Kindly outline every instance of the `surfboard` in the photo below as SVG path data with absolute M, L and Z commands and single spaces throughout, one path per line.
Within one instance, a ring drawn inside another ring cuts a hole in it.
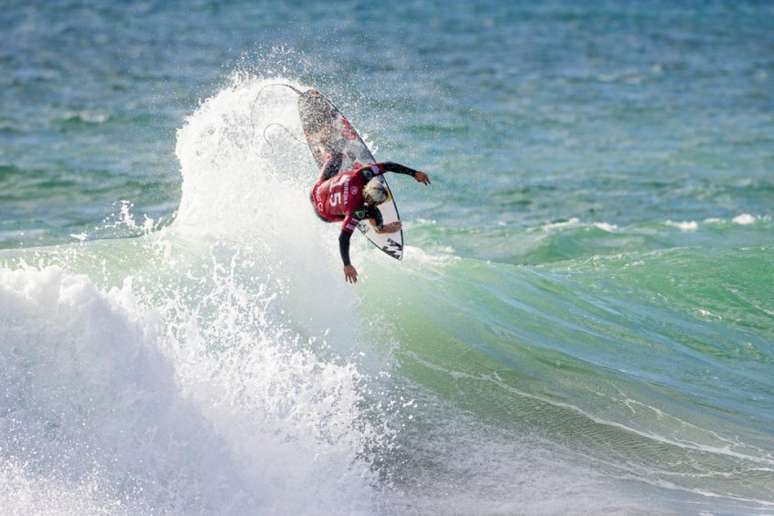
M 370 150 L 349 121 L 329 99 L 316 90 L 310 89 L 304 92 L 298 91 L 298 109 L 304 133 L 310 150 L 319 170 L 323 166 L 330 152 L 340 152 L 344 158 L 339 171 L 352 170 L 361 166 L 376 162 Z M 399 260 L 403 258 L 403 230 L 391 233 L 376 233 L 368 222 L 361 221 L 358 228 L 372 244 L 388 255 Z M 390 200 L 378 206 L 385 224 L 401 220 L 394 197 L 383 174 L 376 179 L 382 182 L 390 193 Z

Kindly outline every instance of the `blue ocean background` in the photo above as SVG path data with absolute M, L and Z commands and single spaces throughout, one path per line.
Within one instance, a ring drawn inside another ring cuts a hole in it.
M 11 2 L 0 10 L 0 479 L 0 506 L 14 514 L 771 514 L 774 508 L 774 7 L 770 2 L 504 2 L 185 2 Z M 303 140 L 294 93 L 276 83 L 319 89 L 336 103 L 380 158 L 428 171 L 434 184 L 427 188 L 401 176 L 388 177 L 404 220 L 405 260 L 398 263 L 355 236 L 352 255 L 361 276 L 355 287 L 343 282 L 335 226 L 319 223 L 308 205 L 308 192 L 318 172 Z

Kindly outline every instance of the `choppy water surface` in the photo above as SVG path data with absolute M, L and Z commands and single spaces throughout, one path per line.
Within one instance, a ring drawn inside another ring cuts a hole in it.
M 387 8 L 364 3 L 312 4 L 173 2 L 87 5 L 69 1 L 52 4 L 11 3 L 0 14 L 0 437 L 0 504 L 14 513 L 339 514 L 768 513 L 774 511 L 774 276 L 772 207 L 774 203 L 774 12 L 767 3 L 544 3 L 405 3 Z M 352 257 L 362 276 L 355 288 L 342 281 L 334 226 L 323 226 L 308 208 L 307 191 L 317 172 L 301 135 L 292 92 L 264 86 L 278 82 L 321 89 L 345 112 L 380 157 L 428 170 L 434 183 L 426 189 L 401 176 L 391 180 L 406 225 L 407 259 L 399 264 L 357 239 Z

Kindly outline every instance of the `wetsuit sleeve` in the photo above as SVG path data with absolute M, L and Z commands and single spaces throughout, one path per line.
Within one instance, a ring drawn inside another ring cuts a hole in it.
M 342 224 L 342 228 L 339 237 L 339 244 L 342 260 L 345 266 L 351 265 L 350 261 L 349 252 L 351 235 L 359 222 L 354 217 L 352 212 L 348 212 Z
M 371 179 L 376 176 L 382 175 L 385 171 L 383 164 L 377 163 L 367 165 L 359 169 L 358 173 L 362 176 L 366 183 Z
M 350 241 L 352 233 L 346 233 L 343 229 L 339 236 L 339 245 L 341 257 L 345 267 L 351 265 L 349 253 Z
M 346 213 L 346 215 L 342 223 L 342 232 L 346 232 L 352 234 L 354 230 L 357 226 L 359 222 L 355 217 L 352 211 Z
M 413 169 L 397 163 L 391 162 L 383 162 L 385 163 L 376 164 L 382 169 L 382 173 L 386 172 L 386 171 L 413 176 L 416 176 L 417 171 Z
M 386 162 L 382 163 L 377 163 L 365 166 L 358 171 L 362 175 L 366 182 L 376 176 L 382 175 L 386 172 L 396 172 L 394 173 L 409 175 L 413 177 L 416 175 L 417 171 L 415 170 L 400 164 L 392 162 Z

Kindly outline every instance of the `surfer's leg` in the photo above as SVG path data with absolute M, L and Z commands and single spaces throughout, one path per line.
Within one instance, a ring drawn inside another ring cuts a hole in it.
M 329 158 L 323 166 L 320 178 L 322 180 L 326 180 L 331 178 L 338 174 L 343 161 L 343 156 L 341 152 L 334 152 Z

